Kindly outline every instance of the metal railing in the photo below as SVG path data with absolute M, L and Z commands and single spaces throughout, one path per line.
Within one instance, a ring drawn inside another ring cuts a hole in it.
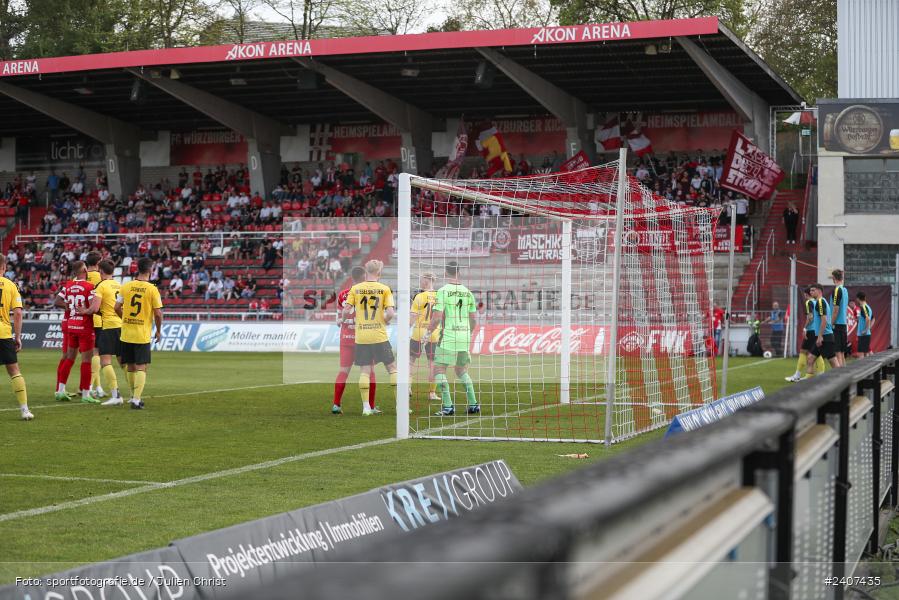
M 256 596 L 272 600 L 294 598 L 299 588 L 308 598 L 365 598 L 369 600 L 482 598 L 528 600 L 587 598 L 652 600 L 662 598 L 756 598 L 822 600 L 843 598 L 846 586 L 829 578 L 855 575 L 862 552 L 877 550 L 881 509 L 897 506 L 896 372 L 899 350 L 884 352 L 779 391 L 757 404 L 700 430 L 645 444 L 531 488 L 454 520 L 418 529 L 399 541 L 364 549 L 333 564 L 321 563 L 260 586 Z M 429 492 L 423 489 L 422 506 L 427 517 Z M 226 589 L 218 597 L 237 597 Z M 410 500 L 407 511 L 420 506 Z
M 355 240 L 356 247 L 361 248 L 363 233 L 357 230 L 280 230 L 276 231 L 244 231 L 180 232 L 118 233 L 120 234 L 101 233 L 89 234 L 85 233 L 71 234 L 27 234 L 15 235 L 15 244 L 34 242 L 41 243 L 50 241 L 55 243 L 68 241 L 100 243 L 102 241 L 123 241 L 127 243 L 146 241 L 168 241 L 175 239 L 182 241 L 199 240 L 210 240 L 214 246 L 227 246 L 234 238 L 251 240 L 281 238 L 325 239 L 335 236 L 347 237 Z
M 761 286 L 765 284 L 768 271 L 770 257 L 774 255 L 774 244 L 775 236 L 774 231 L 770 231 L 768 236 L 762 248 L 761 258 L 757 265 L 753 276 L 753 280 L 747 291 L 744 306 L 744 312 L 748 314 L 757 310 Z
M 803 204 L 801 216 L 801 229 L 799 241 L 799 244 L 804 244 L 806 240 L 806 222 L 808 211 L 813 179 L 814 166 L 812 165 L 808 170 L 807 178 L 803 196 Z

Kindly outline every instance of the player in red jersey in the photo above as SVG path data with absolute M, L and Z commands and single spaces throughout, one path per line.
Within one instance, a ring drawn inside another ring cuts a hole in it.
M 62 286 L 55 302 L 56 307 L 64 308 L 67 325 L 65 348 L 67 352 L 79 352 L 83 355 L 80 373 L 80 387 L 83 403 L 100 404 L 99 400 L 90 396 L 91 366 L 95 340 L 92 316 L 80 314 L 77 309 L 91 305 L 94 295 L 94 286 L 87 279 L 87 269 L 84 261 L 74 261 L 70 268 L 73 278 Z M 68 370 L 58 374 L 59 379 L 64 375 L 63 385 L 69 374 Z M 71 363 L 67 368 L 71 370 Z
M 57 389 L 55 395 L 56 401 L 69 401 L 70 397 L 66 390 L 66 386 L 69 375 L 75 361 L 77 350 L 70 347 L 68 341 L 69 337 L 68 332 L 68 311 L 64 311 L 61 323 L 61 330 L 63 335 L 62 346 L 62 356 L 60 359 L 57 370 Z M 59 308 L 66 307 L 58 296 L 55 305 Z
M 347 288 L 339 293 L 337 302 L 338 312 L 338 323 L 340 327 L 340 368 L 335 382 L 334 395 L 334 402 L 331 412 L 335 414 L 342 414 L 341 403 L 349 373 L 354 363 L 355 353 L 355 326 L 354 319 L 344 319 L 341 315 L 351 288 Z M 370 410 L 375 408 L 375 395 L 376 385 L 374 373 L 372 371 L 368 398 Z M 361 266 L 356 266 L 351 271 L 351 276 L 354 283 L 365 281 L 365 271 Z

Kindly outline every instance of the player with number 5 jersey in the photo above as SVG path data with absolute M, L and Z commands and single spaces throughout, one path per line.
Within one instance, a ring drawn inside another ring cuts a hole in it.
M 151 340 L 154 323 L 156 327 L 156 340 L 161 341 L 162 322 L 163 318 L 162 311 L 163 306 L 159 292 L 155 285 L 149 282 L 150 271 L 153 263 L 152 259 L 145 257 L 139 260 L 137 278 L 123 285 L 115 307 L 116 312 L 122 320 L 121 335 L 121 350 L 122 360 L 132 392 L 130 403 L 132 409 L 140 409 L 144 407 L 141 397 L 146 383 L 147 367 L 151 361 Z

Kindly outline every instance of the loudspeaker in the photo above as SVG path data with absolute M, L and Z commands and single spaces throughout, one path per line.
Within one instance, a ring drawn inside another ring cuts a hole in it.
M 492 87 L 496 73 L 496 71 L 492 64 L 485 61 L 480 61 L 476 68 L 474 82 L 475 86 L 482 89 L 486 89 Z

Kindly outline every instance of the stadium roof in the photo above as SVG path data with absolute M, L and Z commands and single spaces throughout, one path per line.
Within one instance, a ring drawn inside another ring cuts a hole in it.
M 0 85 L 9 84 L 136 125 L 145 133 L 161 129 L 180 130 L 222 126 L 211 118 L 153 85 L 142 85 L 142 102 L 130 100 L 136 71 L 152 78 L 174 79 L 277 120 L 280 124 L 382 122 L 381 118 L 343 92 L 320 79 L 310 84 L 301 60 L 310 58 L 439 118 L 465 117 L 469 119 L 548 114 L 547 108 L 500 70 L 489 87 L 474 86 L 475 70 L 485 57 L 477 48 L 491 48 L 583 102 L 592 111 L 695 111 L 731 108 L 729 101 L 679 40 L 689 39 L 742 84 L 770 105 L 797 104 L 801 98 L 732 33 L 712 18 L 503 30 L 254 43 L 152 50 L 0 62 Z M 0 93 L 0 136 L 37 136 L 70 131 L 64 124 Z

